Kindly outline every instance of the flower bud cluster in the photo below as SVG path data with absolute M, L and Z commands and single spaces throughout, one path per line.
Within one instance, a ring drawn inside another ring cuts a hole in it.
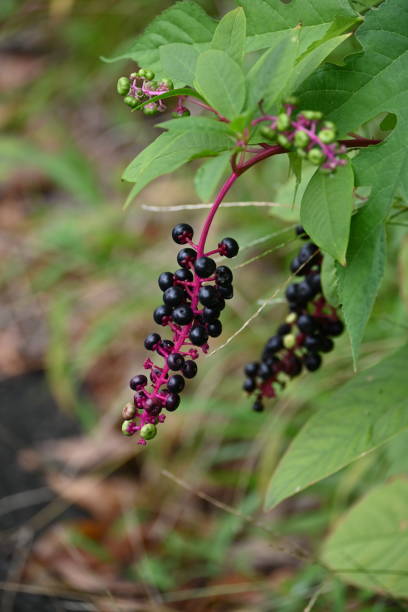
M 255 124 L 262 122 L 268 123 L 261 127 L 260 132 L 262 137 L 269 142 L 279 145 L 291 152 L 296 152 L 299 157 L 305 158 L 313 164 L 319 166 L 329 172 L 334 170 L 339 166 L 345 165 L 348 161 L 343 157 L 347 149 L 336 141 L 336 127 L 334 123 L 323 119 L 323 115 L 320 111 L 302 110 L 296 110 L 297 99 L 289 98 L 283 106 L 282 112 L 276 116 L 266 116 L 256 120 Z
M 139 431 L 139 444 L 144 444 L 156 435 L 156 426 L 165 420 L 164 410 L 174 412 L 180 404 L 180 393 L 184 390 L 186 380 L 194 377 L 197 372 L 196 360 L 199 356 L 199 350 L 205 353 L 209 350 L 208 341 L 210 337 L 217 337 L 223 332 L 220 317 L 221 312 L 225 307 L 225 301 L 233 297 L 233 275 L 229 267 L 222 265 L 218 266 L 211 256 L 216 254 L 230 258 L 237 255 L 239 246 L 233 238 L 225 238 L 220 241 L 217 248 L 207 253 L 202 252 L 202 248 L 193 242 L 193 228 L 188 224 L 182 223 L 175 226 L 172 231 L 173 240 L 182 247 L 177 256 L 177 262 L 180 267 L 174 272 L 164 272 L 159 276 L 158 283 L 163 293 L 163 303 L 154 310 L 153 319 L 160 326 L 169 328 L 172 335 L 171 339 L 163 339 L 161 335 L 155 332 L 148 335 L 144 343 L 146 349 L 153 352 L 163 360 L 162 365 L 158 365 L 149 357 L 144 363 L 145 374 L 138 374 L 130 380 L 130 387 L 135 393 L 133 403 L 126 404 L 122 413 L 124 421 L 122 428 L 123 433 L 130 436 Z
M 322 365 L 322 354 L 332 351 L 334 347 L 333 338 L 342 334 L 344 326 L 333 307 L 328 304 L 322 293 L 320 274 L 322 258 L 317 246 L 311 242 L 306 242 L 291 263 L 291 270 L 294 275 L 303 279 L 289 285 L 286 290 L 289 312 L 284 323 L 279 326 L 276 333 L 267 340 L 260 362 L 248 363 L 244 369 L 246 378 L 242 388 L 249 394 L 256 393 L 256 399 L 253 405 L 253 410 L 260 412 L 264 409 L 262 398 L 275 398 L 290 379 L 299 375 L 303 369 L 314 372 Z M 295 233 L 305 240 L 309 240 L 302 227 L 298 226 Z
M 155 115 L 160 112 L 164 112 L 167 108 L 163 100 L 158 100 L 152 103 L 147 101 L 157 96 L 168 92 L 173 89 L 173 82 L 169 79 L 163 79 L 160 81 L 155 81 L 155 75 L 153 71 L 141 68 L 138 72 L 133 72 L 127 77 L 123 76 L 118 79 L 117 86 L 118 93 L 123 97 L 125 104 L 132 108 L 135 108 L 142 103 L 148 102 L 148 103 L 143 106 L 143 112 L 147 115 Z

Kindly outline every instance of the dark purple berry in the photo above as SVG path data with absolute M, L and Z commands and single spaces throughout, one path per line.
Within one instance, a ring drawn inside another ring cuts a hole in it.
M 283 348 L 283 342 L 281 337 L 276 335 L 277 336 L 272 336 L 267 342 L 265 346 L 265 351 L 268 353 L 272 354 L 277 352 Z
M 170 369 L 174 371 L 182 370 L 183 367 L 185 363 L 184 357 L 181 354 L 177 353 L 173 353 L 168 356 L 167 360 L 167 364 Z
M 235 239 L 229 237 L 222 239 L 218 246 L 220 250 L 220 254 L 226 256 L 227 258 L 231 258 L 237 255 L 239 251 L 239 246 Z
M 162 407 L 160 401 L 156 399 L 152 398 L 148 398 L 146 401 L 145 406 L 146 411 L 152 416 L 157 416 L 160 414 Z
M 156 308 L 153 314 L 153 318 L 156 323 L 160 325 L 165 325 L 167 322 L 172 313 L 172 308 L 168 305 L 163 304 Z
M 261 400 L 256 400 L 253 405 L 252 408 L 253 411 L 258 412 L 262 412 L 264 411 L 264 407 L 263 404 Z
M 175 411 L 178 407 L 180 403 L 180 396 L 176 393 L 172 392 L 167 395 L 165 406 L 166 410 L 170 412 Z
M 291 302 L 296 303 L 297 299 L 297 285 L 298 284 L 294 283 L 287 286 L 285 293 L 286 297 L 289 302 Z
M 309 238 L 304 229 L 303 226 L 299 225 L 297 227 L 296 225 L 295 232 L 296 236 L 301 238 L 303 240 L 308 240 Z
M 208 324 L 207 329 L 209 336 L 213 337 L 217 337 L 221 335 L 222 331 L 222 326 L 221 321 L 217 320 L 213 322 Z
M 190 270 L 183 268 L 181 268 L 175 271 L 174 275 L 175 279 L 179 281 L 183 281 L 192 282 L 194 277 L 193 276 L 192 272 Z
M 265 362 L 261 362 L 261 363 L 258 370 L 258 376 L 263 380 L 268 380 L 273 374 L 273 372 L 270 366 Z
M 322 337 L 321 340 L 321 351 L 325 353 L 331 352 L 332 351 L 334 347 L 334 343 L 332 339 L 327 337 Z
M 283 336 L 289 334 L 291 331 L 291 325 L 286 323 L 282 324 L 278 327 L 277 332 L 278 335 Z
M 307 280 L 304 280 L 297 284 L 297 299 L 298 303 L 300 303 L 304 304 L 313 299 L 314 295 L 314 292 L 306 281 Z
M 173 392 L 178 393 L 182 391 L 184 389 L 185 383 L 184 377 L 178 374 L 177 374 L 170 376 L 170 377 L 167 382 L 167 387 L 170 392 Z
M 314 255 L 318 250 L 318 246 L 313 243 L 307 243 L 301 248 L 297 257 L 300 263 L 301 264 L 305 263 L 314 256 Z
M 208 257 L 203 256 L 196 259 L 194 266 L 195 271 L 197 275 L 201 278 L 209 278 L 214 272 L 216 268 L 216 264 L 214 260 Z
M 193 345 L 200 346 L 204 345 L 208 340 L 208 334 L 206 330 L 203 326 L 199 325 L 196 325 L 198 326 L 192 328 L 189 335 L 189 338 Z
M 177 261 L 180 266 L 184 268 L 188 268 L 196 259 L 197 258 L 197 254 L 195 250 L 191 248 L 185 248 L 180 250 L 177 256 Z
M 172 286 L 165 291 L 163 295 L 163 300 L 166 305 L 175 307 L 181 304 L 185 300 L 186 296 L 185 292 L 183 288 L 179 286 Z
M 251 362 L 247 364 L 246 363 L 244 370 L 245 373 L 247 377 L 252 378 L 256 377 L 258 372 L 259 364 L 258 362 Z
M 174 241 L 178 244 L 184 244 L 188 242 L 187 241 L 192 239 L 194 233 L 193 229 L 190 225 L 185 223 L 182 223 L 175 226 L 172 231 L 172 237 Z
M 314 352 L 320 351 L 322 346 L 321 340 L 321 336 L 306 336 L 304 340 L 303 345 L 307 350 Z
M 130 381 L 129 385 L 132 390 L 137 390 L 141 388 L 142 387 L 146 386 L 148 381 L 146 376 L 144 375 L 135 375 Z
M 328 335 L 335 337 L 339 336 L 343 333 L 344 329 L 344 324 L 339 320 L 330 320 L 327 327 L 328 327 Z
M 217 267 L 215 272 L 216 284 L 222 286 L 229 285 L 232 283 L 233 279 L 233 274 L 229 267 L 225 266 L 220 266 L 218 267 Z
M 218 298 L 217 292 L 216 288 L 210 285 L 204 285 L 200 287 L 198 295 L 200 303 L 204 306 L 212 307 L 217 304 Z
M 301 264 L 301 263 L 298 257 L 295 257 L 291 262 L 290 267 L 290 271 L 297 276 L 301 276 L 305 274 L 304 270 L 305 266 L 303 266 L 300 270 Z
M 194 315 L 192 310 L 190 306 L 184 304 L 175 308 L 172 314 L 172 318 L 175 323 L 179 325 L 187 325 L 193 321 Z
M 225 286 L 218 286 L 217 289 L 218 293 L 225 299 L 232 299 L 233 297 L 233 286 L 231 285 L 227 285 Z
M 144 345 L 147 350 L 153 350 L 159 343 L 161 339 L 160 335 L 156 333 L 151 333 L 146 337 L 144 341 Z
M 167 340 L 162 340 L 160 344 L 162 348 L 163 348 L 165 352 L 169 353 L 173 350 L 174 346 L 174 343 L 170 340 L 169 340 L 165 339 Z
M 297 322 L 296 321 L 297 326 L 302 333 L 309 334 L 313 333 L 316 327 L 315 321 L 313 317 L 311 315 L 307 314 L 303 314 L 298 317 Z
M 304 356 L 303 361 L 306 368 L 310 371 L 315 371 L 320 367 L 321 363 L 321 357 L 318 353 L 310 352 Z
M 202 320 L 207 323 L 211 323 L 217 320 L 220 315 L 220 311 L 218 308 L 210 307 L 205 307 L 202 312 Z
M 174 276 L 171 272 L 165 272 L 160 275 L 158 280 L 158 284 L 161 290 L 164 291 L 169 288 L 173 286 Z
M 294 377 L 300 374 L 302 370 L 302 360 L 292 353 L 289 353 L 283 363 L 283 371 L 290 376 Z
M 316 295 L 322 291 L 321 282 L 321 278 L 320 273 L 316 272 L 317 273 L 313 273 L 309 274 L 306 278 L 306 281 L 309 285 L 313 291 L 315 295 Z
M 256 388 L 256 384 L 255 380 L 251 378 L 246 378 L 243 384 L 243 390 L 247 392 L 248 393 L 252 393 Z
M 185 362 L 182 372 L 185 378 L 190 379 L 194 378 L 196 376 L 198 368 L 195 362 L 191 360 L 189 360 Z

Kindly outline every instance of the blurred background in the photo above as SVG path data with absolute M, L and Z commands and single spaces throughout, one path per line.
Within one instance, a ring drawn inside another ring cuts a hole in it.
M 120 409 L 129 398 L 128 380 L 141 369 L 145 356 L 142 339 L 155 328 L 151 313 L 160 300 L 157 278 L 162 271 L 176 267 L 177 246 L 169 239 L 172 226 L 184 220 L 199 229 L 205 210 L 149 211 L 143 206 L 170 207 L 197 203 L 192 176 L 198 163 L 152 183 L 126 212 L 122 207 L 128 190 L 119 179 L 125 167 L 155 136 L 157 119 L 130 112 L 116 93 L 116 78 L 135 69 L 131 63 L 103 63 L 99 57 L 118 55 L 156 14 L 173 3 L 157 0 L 2 0 L 0 7 L 0 280 L 2 297 L 0 307 L 0 610 L 203 611 L 403 610 L 397 602 L 344 585 L 316 561 L 320 541 L 344 510 L 368 488 L 400 467 L 406 445 L 393 443 L 265 514 L 262 509 L 266 485 L 282 453 L 315 408 L 315 400 L 353 375 L 348 338 L 342 336 L 318 373 L 300 376 L 267 412 L 255 415 L 241 389 L 243 364 L 254 359 L 286 313 L 282 296 L 291 259 L 299 246 L 293 234 L 302 183 L 295 199 L 295 183 L 284 158 L 269 161 L 245 176 L 230 195 L 230 201 L 273 202 L 281 206 L 221 208 L 209 241 L 231 234 L 243 245 L 234 267 L 236 297 L 223 314 L 224 336 L 213 343 L 214 349 L 235 333 L 266 299 L 268 303 L 258 317 L 218 353 L 200 360 L 199 376 L 189 384 L 180 409 L 168 419 L 146 451 L 120 434 Z M 408 269 L 407 257 L 396 266 L 397 250 L 406 229 L 393 225 L 389 235 L 390 258 L 388 274 L 366 336 L 360 367 L 367 367 L 398 345 L 408 320 L 398 288 Z M 198 2 L 216 17 L 231 7 L 229 2 L 205 0 Z

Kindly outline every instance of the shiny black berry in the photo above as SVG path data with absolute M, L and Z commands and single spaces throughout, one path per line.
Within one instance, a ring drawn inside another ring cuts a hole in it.
M 283 336 L 289 334 L 291 331 L 291 325 L 286 323 L 282 324 L 278 327 L 277 332 L 278 335 Z
M 184 301 L 186 297 L 185 292 L 183 288 L 179 286 L 172 286 L 165 291 L 163 295 L 163 300 L 166 305 L 174 307 L 180 305 Z
M 220 250 L 220 254 L 226 256 L 227 258 L 231 258 L 237 255 L 239 251 L 239 246 L 237 242 L 232 238 L 228 237 L 223 239 L 222 239 L 218 246 Z
M 289 302 L 297 303 L 297 283 L 294 283 L 287 286 L 285 293 L 286 297 Z
M 203 256 L 198 258 L 195 262 L 194 267 L 196 274 L 201 278 L 209 278 L 214 272 L 216 268 L 216 264 L 214 260 L 208 257 Z
M 263 380 L 268 380 L 273 374 L 272 368 L 267 363 L 263 361 L 260 365 L 258 371 L 258 376 Z
M 189 335 L 189 338 L 193 345 L 200 346 L 204 345 L 208 340 L 208 334 L 206 330 L 203 326 L 199 325 L 196 325 L 198 326 L 192 328 Z
M 147 350 L 153 350 L 159 343 L 161 339 L 160 335 L 156 333 L 151 333 L 146 337 L 144 341 L 144 345 Z
M 290 271 L 297 276 L 301 276 L 304 275 L 304 268 L 300 269 L 301 265 L 302 265 L 298 257 L 295 257 L 291 262 L 290 267 Z
M 252 408 L 253 411 L 258 412 L 262 412 L 264 411 L 264 407 L 262 402 L 260 401 L 262 400 L 256 400 L 253 405 Z
M 331 352 L 332 351 L 334 347 L 334 343 L 332 339 L 327 337 L 322 337 L 321 340 L 321 351 L 325 353 Z
M 245 373 L 247 377 L 252 378 L 256 377 L 258 372 L 259 364 L 258 362 L 251 362 L 247 364 L 246 363 L 244 370 Z
M 227 286 L 231 284 L 233 280 L 233 274 L 229 267 L 225 266 L 220 266 L 216 268 L 215 274 L 216 284 L 219 285 L 223 286 L 227 285 Z
M 317 370 L 320 366 L 322 361 L 321 356 L 317 353 L 310 352 L 305 355 L 303 359 L 304 364 L 307 369 L 312 372 Z
M 160 344 L 161 348 L 166 352 L 169 353 L 173 350 L 174 346 L 174 345 L 173 341 L 165 339 L 166 340 L 162 340 Z
M 159 276 L 158 283 L 161 290 L 164 291 L 169 288 L 173 286 L 174 276 L 171 272 L 164 272 Z
M 296 236 L 300 237 L 303 240 L 308 240 L 309 238 L 304 229 L 303 226 L 299 225 L 297 227 L 296 225 L 295 232 Z
M 314 295 L 314 292 L 306 281 L 307 280 L 304 280 L 297 284 L 297 301 L 298 303 L 302 303 L 304 304 L 313 299 Z
M 327 327 L 328 329 L 328 335 L 335 337 L 339 336 L 343 333 L 344 329 L 344 324 L 339 320 L 332 320 L 334 321 L 329 321 L 329 323 Z
M 254 379 L 252 378 L 246 378 L 243 384 L 243 390 L 249 393 L 253 392 L 256 388 L 256 383 Z
M 204 306 L 211 307 L 215 306 L 218 302 L 218 296 L 216 288 L 210 285 L 205 285 L 200 287 L 198 295 L 200 303 Z
M 168 305 L 163 304 L 156 308 L 153 314 L 153 318 L 156 323 L 160 325 L 165 325 L 167 322 L 172 313 L 172 308 Z
M 185 378 L 190 379 L 194 378 L 196 376 L 198 368 L 195 362 L 191 360 L 187 360 L 189 361 L 186 361 L 182 370 L 182 372 Z
M 298 317 L 296 323 L 298 327 L 301 332 L 307 334 L 311 334 L 315 330 L 316 326 L 314 319 L 311 315 L 307 314 L 303 314 Z
M 234 294 L 232 285 L 227 285 L 225 286 L 218 286 L 217 288 L 219 295 L 220 295 L 225 299 L 232 299 Z
M 180 403 L 180 396 L 176 393 L 174 392 L 170 392 L 167 396 L 165 406 L 166 410 L 170 412 L 175 411 L 178 407 Z
M 179 325 L 187 325 L 193 321 L 194 315 L 192 310 L 190 306 L 184 304 L 175 308 L 172 313 L 172 318 L 175 323 Z
M 180 266 L 184 268 L 188 268 L 195 261 L 197 257 L 197 254 L 195 250 L 191 248 L 185 248 L 180 250 L 177 256 L 177 261 Z
M 314 295 L 316 295 L 322 291 L 321 282 L 321 277 L 319 272 L 309 274 L 306 278 L 306 281 L 314 292 Z
M 183 281 L 192 282 L 194 277 L 191 271 L 185 268 L 179 268 L 174 274 L 174 278 L 179 281 Z
M 162 407 L 160 401 L 156 399 L 150 398 L 149 397 L 146 401 L 145 406 L 146 411 L 152 416 L 157 416 L 160 414 Z
M 318 246 L 313 243 L 306 243 L 301 249 L 297 257 L 301 264 L 306 263 L 309 259 L 313 258 L 314 254 L 318 251 Z
M 171 376 L 170 377 L 167 382 L 167 387 L 170 392 L 178 393 L 182 391 L 184 389 L 185 383 L 184 377 L 178 374 L 176 374 Z
M 272 336 L 268 341 L 265 346 L 265 351 L 272 354 L 276 352 L 277 352 L 283 348 L 283 342 L 281 337 L 279 336 Z
M 174 371 L 182 370 L 183 367 L 185 363 L 184 357 L 181 354 L 177 353 L 173 353 L 168 356 L 167 360 L 167 364 L 170 369 Z
M 129 385 L 132 390 L 137 390 L 147 385 L 147 377 L 144 375 L 135 375 L 130 381 Z
M 202 312 L 202 320 L 207 323 L 211 323 L 217 320 L 220 315 L 220 309 L 213 307 L 205 307 Z
M 303 345 L 307 350 L 315 352 L 320 351 L 322 347 L 321 339 L 320 336 L 306 336 L 304 340 Z
M 209 336 L 213 337 L 217 337 L 221 335 L 222 331 L 222 326 L 221 321 L 217 320 L 212 323 L 208 323 L 207 329 Z
M 184 244 L 191 240 L 193 236 L 194 232 L 193 228 L 188 224 L 182 223 L 175 226 L 172 231 L 172 237 L 174 241 L 178 244 Z

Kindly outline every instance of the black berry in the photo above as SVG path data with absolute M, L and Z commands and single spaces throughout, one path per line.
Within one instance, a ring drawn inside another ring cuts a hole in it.
M 210 307 L 205 307 L 202 312 L 202 317 L 203 321 L 207 323 L 211 323 L 217 320 L 220 315 L 220 311 L 218 308 Z
M 220 254 L 226 256 L 227 258 L 231 258 L 237 255 L 239 251 L 239 246 L 237 242 L 232 238 L 228 237 L 223 239 L 218 245 L 219 250 L 220 248 Z
M 259 366 L 259 362 L 251 362 L 245 365 L 244 371 L 247 377 L 252 378 L 256 377 L 258 370 Z
M 196 325 L 198 326 L 192 328 L 189 335 L 190 341 L 191 341 L 193 345 L 200 346 L 204 345 L 208 340 L 208 334 L 206 330 L 203 326 L 199 325 Z
M 216 265 L 214 260 L 208 257 L 201 257 L 196 260 L 194 266 L 195 271 L 197 275 L 201 278 L 209 278 L 214 272 L 216 268 Z
M 175 323 L 179 325 L 187 325 L 193 321 L 194 315 L 192 310 L 190 306 L 184 304 L 175 308 L 172 314 L 172 318 Z
M 175 226 L 172 231 L 172 237 L 174 241 L 178 244 L 184 244 L 188 242 L 187 241 L 192 239 L 194 233 L 193 229 L 190 225 L 185 223 L 182 223 Z
M 197 258 L 197 254 L 195 250 L 191 248 L 185 248 L 180 250 L 177 256 L 177 261 L 180 266 L 184 268 L 188 268 L 196 259 Z
M 176 374 L 171 376 L 170 377 L 167 382 L 167 387 L 170 392 L 178 393 L 182 391 L 184 389 L 185 383 L 184 377 L 178 374 Z
M 209 336 L 213 337 L 217 337 L 221 335 L 222 331 L 222 326 L 221 321 L 217 320 L 212 323 L 208 323 L 207 329 Z
M 194 277 L 191 271 L 185 268 L 179 268 L 174 274 L 174 278 L 179 281 L 183 281 L 192 282 Z
M 205 285 L 200 287 L 198 296 L 200 301 L 203 306 L 211 307 L 216 305 L 218 302 L 218 296 L 216 288 L 210 285 Z
M 253 411 L 258 412 L 262 412 L 264 411 L 264 407 L 262 402 L 260 401 L 262 400 L 256 400 L 253 405 L 252 408 Z
M 198 368 L 195 362 L 191 360 L 189 360 L 185 362 L 182 372 L 185 377 L 185 378 L 190 379 L 194 378 L 196 376 Z
M 179 305 L 184 301 L 186 296 L 183 288 L 179 286 L 174 286 L 169 288 L 164 292 L 163 296 L 163 300 L 166 305 L 175 307 Z
M 163 304 L 156 308 L 153 314 L 153 318 L 156 323 L 160 325 L 165 325 L 167 322 L 172 313 L 172 308 L 168 305 Z
M 144 375 L 137 375 L 131 379 L 129 385 L 132 390 L 137 390 L 141 387 L 143 387 L 147 385 L 147 377 Z
M 227 285 L 225 286 L 218 286 L 217 289 L 219 294 L 225 299 L 232 299 L 233 297 L 233 286 L 231 285 Z
M 160 335 L 156 333 L 151 333 L 145 338 L 144 345 L 147 350 L 153 350 L 159 343 L 161 339 Z
M 310 352 L 305 355 L 303 359 L 304 364 L 307 369 L 312 372 L 317 370 L 320 366 L 322 361 L 320 355 L 317 353 Z
M 185 363 L 184 357 L 181 354 L 177 353 L 173 353 L 168 356 L 167 360 L 167 364 L 170 369 L 174 371 L 182 370 L 183 367 Z
M 176 393 L 172 392 L 167 395 L 165 406 L 167 410 L 171 412 L 176 410 L 178 407 L 180 403 L 180 396 Z
M 216 284 L 222 286 L 229 285 L 232 283 L 233 279 L 233 274 L 229 267 L 225 266 L 220 266 L 218 267 L 217 267 L 215 272 Z
M 169 288 L 173 286 L 174 276 L 171 272 L 164 272 L 159 276 L 158 283 L 161 290 L 164 291 Z
M 253 392 L 256 388 L 256 384 L 255 380 L 251 378 L 246 378 L 243 384 L 243 390 L 249 393 Z

